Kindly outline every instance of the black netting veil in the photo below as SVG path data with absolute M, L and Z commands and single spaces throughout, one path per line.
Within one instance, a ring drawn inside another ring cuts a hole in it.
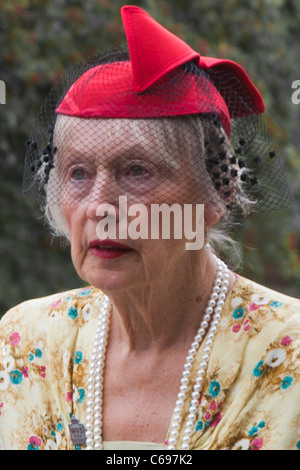
M 286 206 L 290 200 L 282 161 L 274 150 L 273 140 L 260 117 L 251 110 L 251 102 L 245 99 L 244 86 L 239 77 L 219 67 L 210 73 L 191 62 L 177 68 L 164 79 L 159 81 L 141 93 L 134 92 L 128 78 L 129 56 L 125 49 L 87 60 L 85 64 L 72 68 L 62 83 L 54 87 L 40 111 L 36 125 L 27 143 L 24 177 L 24 192 L 40 200 L 54 219 L 62 207 L 82 204 L 99 203 L 117 204 L 119 196 L 126 196 L 129 204 L 175 204 L 201 203 L 221 204 L 228 213 L 248 213 L 254 211 L 272 210 Z M 77 110 L 85 109 L 85 116 L 60 114 L 54 112 L 72 87 L 72 106 Z M 230 130 L 226 129 L 226 115 L 222 112 L 224 101 L 230 110 L 231 117 Z M 104 115 L 95 115 L 95 103 L 100 105 Z M 249 115 L 242 118 L 240 109 L 249 109 Z M 106 87 L 93 86 L 98 81 Z

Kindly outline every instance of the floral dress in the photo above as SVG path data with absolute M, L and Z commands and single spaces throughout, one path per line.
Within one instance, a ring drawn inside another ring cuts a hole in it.
M 227 297 L 211 354 L 201 396 L 191 442 L 193 450 L 300 450 L 300 302 L 238 276 L 236 284 Z M 73 414 L 84 425 L 86 418 L 86 404 L 87 382 L 97 320 L 104 295 L 96 288 L 88 287 L 25 302 L 10 310 L 0 321 L 0 444 L 2 449 L 17 450 L 74 450 L 69 430 L 70 419 Z M 192 367 L 190 382 L 192 388 L 203 352 L 202 344 Z M 181 421 L 182 434 L 190 403 L 190 395 L 188 393 Z M 168 434 L 164 444 L 168 443 Z

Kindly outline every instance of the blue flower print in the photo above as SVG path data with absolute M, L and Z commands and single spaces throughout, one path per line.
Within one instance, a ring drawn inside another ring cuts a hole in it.
M 10 375 L 10 380 L 12 384 L 17 385 L 21 384 L 23 380 L 23 377 L 21 371 L 17 370 L 13 370 Z
M 220 384 L 216 381 L 212 381 L 209 387 L 209 392 L 210 396 L 214 398 L 218 396 L 221 390 L 221 388 Z
M 30 444 L 27 446 L 27 450 L 30 451 L 34 451 L 39 450 L 39 447 L 36 446 L 32 444 Z
M 56 428 L 58 432 L 59 432 L 63 431 L 64 427 L 62 422 L 58 422 Z
M 254 426 L 249 432 L 249 436 L 252 437 L 258 434 L 259 430 L 257 426 Z
M 81 351 L 77 351 L 75 357 L 75 364 L 78 364 L 82 362 L 83 357 L 83 353 Z
M 250 437 L 254 437 L 254 436 L 258 435 L 258 434 L 260 430 L 261 429 L 265 428 L 266 424 L 264 421 L 262 421 L 257 425 L 253 426 L 251 430 L 250 430 L 248 434 Z
M 272 301 L 270 304 L 271 307 L 279 308 L 280 307 L 284 304 L 283 303 L 278 301 Z
M 241 307 L 234 309 L 233 315 L 232 315 L 234 319 L 241 319 L 244 315 L 244 309 Z
M 282 381 L 281 388 L 285 390 L 289 388 L 292 384 L 293 382 L 293 378 L 289 376 L 287 377 L 285 377 Z
M 39 349 L 37 348 L 33 351 L 35 352 L 30 352 L 28 356 L 30 362 L 32 362 L 35 358 L 39 358 L 38 359 L 42 357 L 42 351 Z
M 78 294 L 77 297 L 84 297 L 90 295 L 92 291 L 92 288 L 86 288 L 82 289 Z
M 79 388 L 78 390 L 79 394 L 79 397 L 77 401 L 80 405 L 82 403 L 85 397 L 85 390 L 83 388 Z
M 258 378 L 262 376 L 266 369 L 265 365 L 263 360 L 261 360 L 254 369 L 253 371 L 253 375 Z
M 75 320 L 76 319 L 78 315 L 78 311 L 75 307 L 71 306 L 68 311 L 68 316 L 73 320 Z
M 297 450 L 300 450 L 300 441 L 298 441 L 296 445 Z
M 41 358 L 42 356 L 42 351 L 40 349 L 36 349 L 35 352 L 35 357 L 37 358 Z
M 197 422 L 196 427 L 196 431 L 202 431 L 204 427 L 204 424 L 202 420 L 201 420 Z

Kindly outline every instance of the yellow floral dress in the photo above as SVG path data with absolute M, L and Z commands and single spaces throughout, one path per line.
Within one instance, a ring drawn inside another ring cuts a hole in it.
M 192 449 L 200 450 L 300 450 L 300 302 L 238 276 L 236 284 L 227 297 L 218 331 L 216 335 L 199 404 L 198 413 L 192 437 Z M 25 302 L 10 310 L 0 321 L 0 441 L 2 449 L 19 450 L 74 449 L 69 430 L 70 418 L 73 414 L 84 425 L 86 418 L 86 403 L 87 381 L 96 325 L 103 295 L 98 289 L 88 287 Z M 191 387 L 202 355 L 203 344 L 194 362 L 191 377 Z M 182 431 L 188 412 L 190 398 L 188 393 L 182 418 Z M 160 448 L 167 446 L 168 434 L 165 442 L 159 444 Z

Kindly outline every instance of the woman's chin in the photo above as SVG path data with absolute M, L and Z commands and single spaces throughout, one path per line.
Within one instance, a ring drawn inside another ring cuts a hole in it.
M 80 276 L 87 282 L 94 287 L 101 290 L 107 294 L 127 289 L 134 283 L 136 283 L 136 278 L 133 272 L 127 268 L 128 269 L 118 269 L 118 270 L 99 268 L 94 268 L 81 272 Z
M 101 257 L 96 256 L 89 252 L 81 263 L 77 263 L 73 256 L 73 263 L 78 274 L 82 279 L 94 287 L 99 289 L 106 293 L 122 290 L 127 288 L 138 279 L 140 279 L 140 275 L 137 271 L 140 266 L 137 266 L 137 260 L 134 252 L 127 253 L 120 256 L 112 255 L 109 253 L 101 253 Z

